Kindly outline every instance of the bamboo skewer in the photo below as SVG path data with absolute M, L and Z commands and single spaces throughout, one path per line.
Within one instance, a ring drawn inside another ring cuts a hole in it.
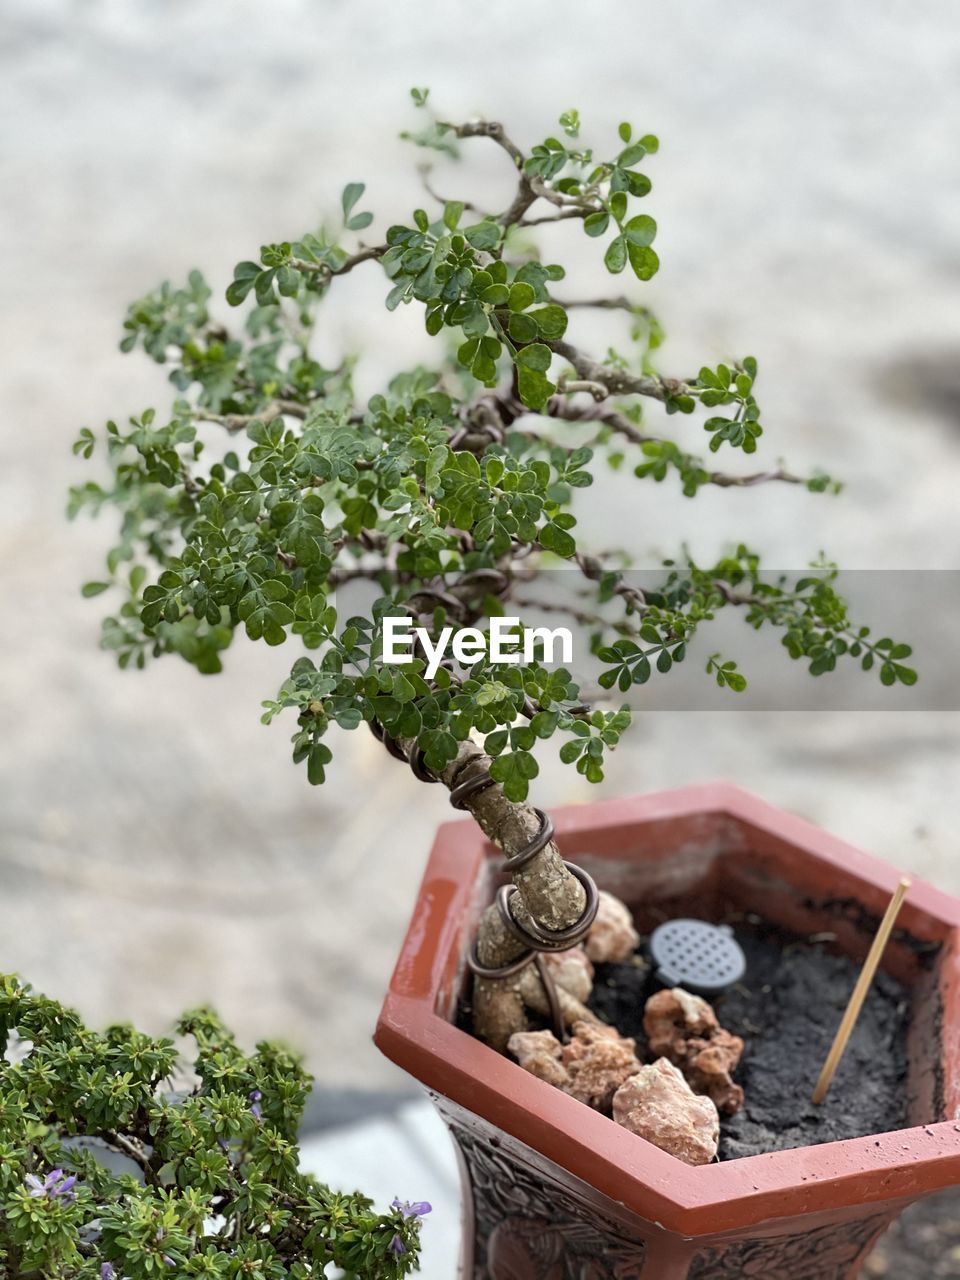
M 894 893 L 866 958 L 812 1095 L 813 1104 L 819 1105 L 826 1095 L 851 1035 L 911 882 L 910 877 L 902 877 Z

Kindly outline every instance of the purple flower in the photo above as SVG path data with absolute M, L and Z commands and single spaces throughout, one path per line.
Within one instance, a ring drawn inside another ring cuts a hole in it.
M 254 1089 L 248 1095 L 251 1105 L 249 1110 L 252 1115 L 259 1120 L 262 1116 L 262 1109 L 260 1105 L 262 1094 L 259 1089 Z
M 399 1235 L 395 1233 L 388 1247 L 389 1251 L 395 1255 L 399 1256 L 405 1253 L 406 1249 Z
M 115 1280 L 116 1276 L 115 1270 L 112 1264 L 108 1262 L 106 1262 L 101 1265 L 100 1272 L 100 1280 Z
M 30 1198 L 44 1198 L 51 1199 L 62 1196 L 69 1200 L 74 1199 L 75 1195 L 73 1188 L 76 1182 L 76 1175 L 65 1176 L 62 1169 L 58 1168 L 50 1172 L 43 1181 L 33 1174 L 26 1174 L 25 1182 Z
M 398 1210 L 404 1218 L 424 1217 L 432 1211 L 432 1207 L 430 1203 L 426 1201 L 412 1202 L 407 1201 L 403 1203 L 396 1198 L 392 1203 L 392 1207 Z

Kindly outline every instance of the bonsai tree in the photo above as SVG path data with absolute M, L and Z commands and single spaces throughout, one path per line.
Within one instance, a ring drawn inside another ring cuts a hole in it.
M 416 1268 L 420 1220 L 431 1206 L 397 1202 L 380 1214 L 364 1196 L 336 1194 L 298 1169 L 297 1128 L 310 1083 L 297 1058 L 277 1044 L 263 1043 L 246 1055 L 215 1016 L 203 1008 L 184 1015 L 176 1030 L 196 1043 L 192 1069 L 185 1068 L 173 1040 L 148 1037 L 127 1026 L 112 1026 L 101 1035 L 86 1028 L 76 1013 L 32 992 L 10 976 L 0 978 L 0 1276 L 28 1280 L 147 1280 L 161 1276 L 304 1280 L 327 1274 L 331 1262 L 349 1276 L 390 1280 Z
M 83 587 L 88 596 L 112 590 L 118 603 L 103 623 L 103 642 L 124 669 L 174 652 L 206 674 L 217 672 L 236 632 L 271 646 L 293 640 L 298 652 L 283 688 L 264 704 L 264 722 L 289 711 L 296 718 L 292 759 L 319 785 L 332 758 L 332 730 L 370 726 L 423 782 L 441 782 L 515 863 L 514 920 L 525 929 L 567 931 L 585 916 L 586 888 L 567 868 L 541 814 L 526 802 L 541 748 L 553 740 L 563 761 L 595 784 L 631 718 L 618 695 L 670 673 L 699 631 L 725 609 L 740 610 L 749 626 L 777 633 L 788 655 L 819 675 L 853 660 L 888 684 L 915 681 L 907 647 L 852 623 L 827 563 L 793 581 L 767 579 L 754 552 L 741 544 L 714 564 L 700 564 L 684 553 L 666 564 L 657 589 L 640 589 L 626 574 L 634 548 L 602 554 L 579 540 L 573 498 L 614 468 L 630 468 L 639 484 L 668 483 L 690 500 L 705 487 L 799 486 L 819 495 L 840 490 L 826 474 L 798 475 L 779 463 L 719 470 L 714 460 L 758 454 L 764 431 L 752 355 L 677 377 L 660 371 L 661 327 L 643 301 L 643 285 L 657 273 L 656 220 L 644 211 L 658 140 L 626 123 L 596 151 L 581 141 L 577 111 L 561 115 L 558 134 L 523 150 L 499 122 L 449 122 L 432 115 L 426 90 L 412 91 L 425 123 L 410 140 L 451 157 L 475 138 L 499 149 L 516 185 L 505 209 L 492 212 L 485 197 L 441 199 L 424 177 L 427 205 L 376 233 L 359 181 L 344 188 L 334 224 L 270 244 L 237 265 L 225 299 L 241 318 L 228 326 L 198 271 L 178 288 L 167 283 L 130 306 L 121 347 L 170 366 L 173 403 L 104 430 L 110 477 L 73 490 L 71 511 L 118 508 L 121 526 L 103 576 Z M 432 366 L 403 369 L 364 406 L 352 394 L 353 358 L 327 369 L 310 350 L 319 308 L 335 305 L 340 278 L 357 269 L 384 273 L 387 307 L 437 339 Z M 439 661 L 451 629 L 489 631 L 504 617 L 517 617 L 517 641 L 529 632 L 521 589 L 548 568 L 566 567 L 580 582 L 571 610 L 588 628 L 598 698 L 587 697 L 568 669 L 551 665 L 535 645 L 511 663 L 486 650 L 463 663 Z M 475 1030 L 498 1048 L 549 1002 L 537 967 L 521 963 L 526 946 L 493 906 L 484 917 L 476 951 Z M 596 243 L 598 269 L 616 278 L 614 289 L 585 299 L 570 295 L 562 265 L 542 259 L 537 228 L 565 220 Z M 604 353 L 591 345 L 591 308 L 623 313 L 623 342 Z M 387 661 L 397 618 L 415 623 L 422 635 L 410 662 Z M 357 580 L 371 585 L 376 600 L 358 616 L 341 617 L 337 589 Z M 714 653 L 705 664 L 710 677 L 734 694 L 747 683 L 734 662 Z M 99 437 L 86 427 L 73 447 L 86 458 L 98 453 Z M 705 431 L 706 457 L 689 442 Z
M 465 667 L 430 664 L 425 650 L 402 666 L 384 661 L 384 619 L 407 615 L 435 642 L 446 627 L 478 626 L 519 609 L 514 590 L 543 568 L 567 566 L 583 578 L 575 615 L 590 625 L 599 691 L 625 692 L 681 663 L 696 632 L 726 609 L 739 609 L 750 626 L 778 632 L 787 653 L 818 676 L 851 659 L 889 684 L 915 681 L 907 647 L 852 624 L 829 565 L 789 582 L 764 580 L 758 555 L 742 545 L 713 565 L 698 565 L 687 553 L 666 565 L 659 589 L 642 591 L 623 574 L 633 549 L 602 555 L 579 542 L 572 498 L 610 467 L 630 466 L 639 483 L 674 483 L 687 499 L 705 488 L 785 484 L 827 494 L 840 486 L 824 473 L 802 478 L 779 463 L 750 472 L 717 470 L 685 441 L 700 414 L 710 455 L 755 455 L 764 436 L 752 355 L 681 378 L 659 372 L 662 330 L 647 307 L 622 291 L 582 300 L 563 293 L 564 267 L 541 259 L 536 228 L 572 219 L 596 245 L 607 274 L 644 283 L 657 273 L 656 221 L 644 211 L 658 139 L 627 124 L 597 153 L 582 142 L 577 111 L 560 116 L 560 133 L 523 151 L 495 121 L 453 123 L 431 116 L 426 89 L 411 91 L 427 120 L 412 142 L 455 157 L 463 140 L 482 139 L 500 149 L 517 182 L 507 209 L 489 213 L 482 199 L 439 199 L 425 182 L 431 205 L 366 242 L 374 215 L 362 208 L 364 184 L 351 182 L 342 192 L 337 225 L 271 244 L 237 265 L 225 301 L 246 313 L 241 326 L 228 328 L 209 311 L 210 291 L 198 271 L 181 288 L 165 284 L 130 307 L 121 348 L 169 365 L 176 398 L 160 416 L 152 408 L 104 433 L 112 479 L 73 490 L 71 511 L 118 506 L 122 524 L 103 579 L 85 584 L 85 594 L 119 591 L 120 605 L 103 623 L 103 640 L 123 668 L 174 652 L 206 674 L 218 671 L 235 633 L 274 646 L 293 638 L 301 652 L 276 697 L 264 703 L 264 722 L 290 709 L 297 717 L 292 759 L 319 785 L 331 760 L 330 730 L 375 726 L 395 753 L 409 756 L 419 778 L 453 788 L 488 771 L 493 784 L 472 790 L 461 803 L 508 855 L 525 847 L 541 823 L 526 801 L 541 744 L 558 740 L 560 757 L 594 784 L 631 718 L 627 707 L 588 704 L 570 672 L 537 659 L 504 664 L 485 653 Z M 385 273 L 387 310 L 413 313 L 438 341 L 435 367 L 402 370 L 364 407 L 354 403 L 351 358 L 328 370 L 310 352 L 319 308 L 334 304 L 339 278 L 361 268 Z M 516 877 L 520 921 L 559 931 L 581 917 L 585 892 L 550 840 Z M 520 973 L 507 982 L 477 982 L 477 1031 L 498 1045 L 522 1023 L 534 980 Z M 483 966 L 503 966 L 523 948 L 491 910 L 478 943 Z M 624 343 L 598 357 L 589 348 L 591 307 L 624 312 Z M 381 594 L 363 616 L 339 617 L 336 590 L 356 578 L 378 585 Z M 736 663 L 714 654 L 706 672 L 733 693 L 747 684 Z M 73 447 L 86 458 L 94 454 L 98 438 L 86 427 Z

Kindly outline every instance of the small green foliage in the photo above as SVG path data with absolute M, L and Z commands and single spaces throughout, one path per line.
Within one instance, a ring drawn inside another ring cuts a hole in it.
M 189 1080 L 172 1040 L 147 1036 L 120 1024 L 98 1034 L 84 1026 L 77 1014 L 7 976 L 0 976 L 0 1132 L 0 1275 L 32 1280 L 157 1280 L 158 1276 L 245 1278 L 264 1280 L 327 1275 L 330 1265 L 371 1280 L 394 1280 L 416 1269 L 421 1218 L 430 1205 L 399 1202 L 379 1213 L 364 1195 L 336 1193 L 299 1168 L 297 1129 L 311 1082 L 296 1057 L 280 1045 L 264 1042 L 248 1055 L 210 1010 L 186 1013 L 176 1030 L 196 1042 Z M 108 1167 L 98 1156 L 104 1151 L 124 1158 Z
M 717 685 L 722 688 L 727 688 L 735 692 L 743 692 L 747 686 L 747 680 L 737 669 L 737 663 L 732 660 L 723 660 L 721 654 L 717 653 L 711 655 L 708 659 L 706 667 L 707 674 L 712 674 L 715 678 Z
M 559 118 L 559 122 L 565 134 L 569 137 L 574 138 L 578 137 L 580 128 L 580 116 L 578 110 L 571 109 L 561 114 Z
M 343 214 L 343 224 L 346 231 L 356 231 L 364 229 L 373 221 L 373 214 L 369 212 L 354 213 L 354 208 L 358 201 L 365 191 L 365 183 L 350 183 L 345 187 L 341 197 L 341 202 Z
M 816 494 L 839 490 L 828 475 L 795 476 L 782 466 L 753 473 L 716 472 L 694 449 L 698 417 L 711 445 L 753 455 L 763 439 L 753 356 L 705 367 L 690 382 L 666 377 L 658 369 L 664 331 L 641 298 L 620 295 L 599 301 L 626 316 L 625 341 L 599 361 L 567 342 L 573 312 L 562 265 L 543 259 L 534 238 L 541 222 L 579 220 L 610 272 L 640 288 L 657 270 L 655 219 L 637 206 L 652 190 L 646 170 L 659 142 L 626 122 L 594 152 L 575 108 L 560 115 L 559 132 L 522 151 L 497 123 L 454 124 L 432 114 L 426 89 L 413 89 L 412 101 L 426 120 L 414 142 L 453 154 L 470 138 L 500 147 L 518 185 L 507 210 L 491 214 L 492 200 L 431 197 L 368 245 L 359 237 L 372 223 L 359 180 L 332 194 L 330 229 L 268 244 L 236 266 L 226 300 L 244 319 L 230 331 L 208 310 L 209 289 L 196 272 L 181 289 L 165 285 L 130 308 L 124 341 L 167 365 L 177 397 L 162 415 L 150 409 L 97 435 L 84 427 L 73 448 L 81 458 L 106 458 L 111 476 L 72 491 L 70 512 L 119 508 L 120 536 L 83 594 L 108 594 L 117 603 L 103 625 L 103 641 L 124 668 L 175 652 L 203 673 L 217 672 L 236 633 L 271 646 L 296 645 L 290 676 L 264 708 L 265 723 L 286 709 L 294 712 L 293 757 L 314 785 L 325 781 L 332 760 L 331 727 L 351 730 L 377 719 L 394 737 L 418 742 L 429 770 L 442 771 L 472 735 L 483 739 L 508 798 L 526 798 L 542 741 L 557 738 L 562 759 L 595 782 L 630 713 L 587 706 L 570 674 L 537 660 L 498 666 L 483 659 L 428 676 L 424 660 L 399 667 L 383 662 L 383 617 L 408 614 L 436 640 L 445 627 L 483 627 L 513 609 L 541 568 L 566 566 L 583 578 L 575 615 L 589 625 L 600 690 L 621 696 L 671 672 L 721 609 L 737 608 L 751 627 L 776 629 L 785 650 L 818 677 L 850 657 L 888 685 L 915 681 L 908 647 L 851 623 L 828 564 L 792 582 L 771 581 L 745 547 L 705 568 L 691 561 L 668 562 L 657 590 L 639 592 L 617 568 L 635 549 L 596 560 L 582 544 L 575 495 L 611 466 L 657 482 L 674 481 L 690 499 L 704 489 L 784 481 Z M 316 317 L 344 274 L 365 265 L 385 275 L 387 310 L 411 309 L 438 344 L 433 368 L 405 370 L 365 404 L 355 402 L 350 362 L 328 370 L 310 352 Z M 374 584 L 373 603 L 363 616 L 343 618 L 337 588 L 356 577 Z M 730 658 L 696 658 L 724 689 L 741 690 L 747 681 Z
M 760 424 L 760 410 L 752 391 L 757 375 L 757 361 L 748 355 L 741 364 L 733 368 L 721 363 L 714 369 L 705 366 L 700 371 L 696 385 L 701 405 L 708 407 L 736 405 L 733 418 L 717 415 L 711 416 L 704 422 L 704 429 L 711 433 L 710 450 L 715 453 L 724 442 L 749 454 L 754 453 L 763 430 Z
M 123 326 L 125 333 L 119 346 L 122 351 L 130 352 L 139 344 L 157 363 L 165 363 L 171 351 L 184 350 L 196 334 L 207 325 L 209 318 L 207 303 L 211 292 L 200 272 L 195 270 L 190 273 L 187 284 L 178 289 L 165 282 L 156 290 L 130 306 Z

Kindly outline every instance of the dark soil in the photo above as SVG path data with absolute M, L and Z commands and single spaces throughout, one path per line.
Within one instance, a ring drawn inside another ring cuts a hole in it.
M 809 1099 L 858 974 L 858 966 L 846 957 L 832 954 L 824 944 L 790 937 L 772 929 L 749 926 L 735 929 L 748 960 L 745 979 L 713 1002 L 722 1026 L 744 1038 L 744 1055 L 734 1077 L 745 1088 L 745 1105 L 737 1115 L 721 1119 L 720 1160 L 885 1132 L 906 1126 L 906 1037 L 909 1020 L 909 999 L 905 988 L 885 973 L 878 973 L 824 1104 L 815 1108 Z M 598 966 L 591 1008 L 623 1033 L 638 1039 L 638 1056 L 643 1056 L 642 1005 L 655 986 L 645 969 L 628 964 Z
M 642 1059 L 644 1055 L 645 1037 L 643 1027 L 644 1004 L 653 991 L 650 966 L 638 953 L 631 964 L 599 964 L 595 966 L 594 984 L 588 1005 L 604 1021 L 617 1027 L 621 1034 L 636 1039 L 638 1056 Z

